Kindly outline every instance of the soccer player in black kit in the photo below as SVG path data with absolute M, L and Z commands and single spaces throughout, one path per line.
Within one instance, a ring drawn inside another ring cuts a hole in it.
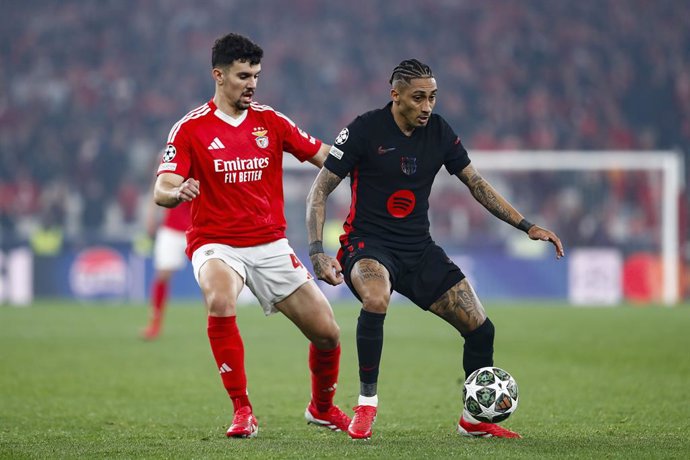
M 383 342 L 383 326 L 392 290 L 401 293 L 422 309 L 430 311 L 455 327 L 464 339 L 463 366 L 466 376 L 481 367 L 493 365 L 494 327 L 470 284 L 460 269 L 430 237 L 428 213 L 430 191 L 437 172 L 443 167 L 467 186 L 474 198 L 496 217 L 527 233 L 530 239 L 548 241 L 554 245 L 557 259 L 565 255 L 557 234 L 529 222 L 492 187 L 474 168 L 458 136 L 442 117 L 431 113 L 436 102 L 437 86 L 430 67 L 414 59 L 401 61 L 391 75 L 391 101 L 385 107 L 362 114 L 340 132 L 322 169 L 315 180 L 307 199 L 307 226 L 310 245 L 310 257 L 317 277 L 335 286 L 344 280 L 362 304 L 356 332 L 360 382 L 360 397 L 347 433 L 354 439 L 366 439 L 371 437 L 378 404 L 377 385 Z M 327 197 L 349 173 L 351 184 L 351 204 L 336 259 L 324 254 L 322 240 Z M 467 411 L 463 411 L 456 431 L 467 436 L 517 438 L 518 434 L 497 425 L 477 421 Z

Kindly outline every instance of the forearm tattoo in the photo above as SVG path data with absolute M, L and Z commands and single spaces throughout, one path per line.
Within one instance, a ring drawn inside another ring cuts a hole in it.
M 473 168 L 467 173 L 459 173 L 458 176 L 468 187 L 474 198 L 496 217 L 514 226 L 519 222 L 519 215 L 515 209 L 478 173 Z
M 486 318 L 486 313 L 480 301 L 466 278 L 447 291 L 430 307 L 430 311 L 442 318 L 452 325 L 460 332 L 464 334 L 469 332 L 480 326 Z
M 342 180 L 340 177 L 325 169 L 321 169 L 307 197 L 307 211 L 306 222 L 309 242 L 317 241 L 322 239 L 323 228 L 326 216 L 326 201 L 331 192 L 337 187 Z

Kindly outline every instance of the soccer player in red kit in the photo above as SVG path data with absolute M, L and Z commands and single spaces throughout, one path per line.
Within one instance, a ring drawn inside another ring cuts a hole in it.
M 159 336 L 162 324 L 163 317 L 169 293 L 169 285 L 171 277 L 175 272 L 184 268 L 187 260 L 185 255 L 186 241 L 185 231 L 191 224 L 191 207 L 189 202 L 183 202 L 177 207 L 166 209 L 159 226 L 156 217 L 156 209 L 151 209 L 148 216 L 147 229 L 150 236 L 155 236 L 153 255 L 153 262 L 155 271 L 150 293 L 151 313 L 148 325 L 142 333 L 142 339 L 153 340 Z M 152 204 L 153 208 L 157 207 Z
M 215 95 L 211 100 L 188 113 L 172 127 L 154 188 L 154 202 L 165 207 L 174 207 L 183 202 L 191 202 L 192 223 L 187 232 L 187 255 L 191 258 L 195 276 L 203 294 L 208 312 L 208 335 L 212 351 L 224 385 L 233 403 L 234 417 L 226 436 L 242 438 L 253 437 L 258 433 L 258 424 L 248 397 L 244 360 L 244 346 L 236 321 L 236 301 L 245 283 L 258 299 L 266 315 L 280 311 L 294 323 L 309 340 L 309 366 L 311 373 L 311 400 L 305 411 L 307 422 L 339 431 L 347 429 L 351 419 L 332 403 L 338 378 L 340 353 L 339 330 L 330 305 L 290 246 L 285 236 L 286 222 L 283 209 L 282 168 L 283 152 L 287 151 L 300 160 L 322 167 L 330 147 L 301 130 L 288 118 L 270 107 L 253 102 L 261 67 L 262 49 L 244 36 L 231 33 L 216 40 L 212 52 L 212 76 L 215 83 Z

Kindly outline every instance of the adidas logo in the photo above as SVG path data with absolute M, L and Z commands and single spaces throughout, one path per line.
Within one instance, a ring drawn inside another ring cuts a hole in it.
M 224 363 L 220 366 L 219 371 L 220 374 L 226 373 L 232 371 L 232 368 L 228 365 L 225 363 Z
M 222 149 L 226 148 L 225 147 L 218 137 L 215 137 L 211 144 L 208 146 L 208 150 Z
M 335 383 L 335 384 L 329 387 L 322 389 L 321 392 L 327 393 L 331 392 L 335 392 L 337 387 L 337 383 Z

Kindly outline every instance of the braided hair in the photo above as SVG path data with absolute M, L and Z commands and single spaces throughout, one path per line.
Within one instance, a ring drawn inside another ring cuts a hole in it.
M 419 78 L 433 78 L 433 74 L 429 66 L 415 59 L 403 60 L 398 66 L 396 66 L 392 73 L 389 83 L 394 86 L 398 82 L 403 82 L 408 85 L 412 79 Z

